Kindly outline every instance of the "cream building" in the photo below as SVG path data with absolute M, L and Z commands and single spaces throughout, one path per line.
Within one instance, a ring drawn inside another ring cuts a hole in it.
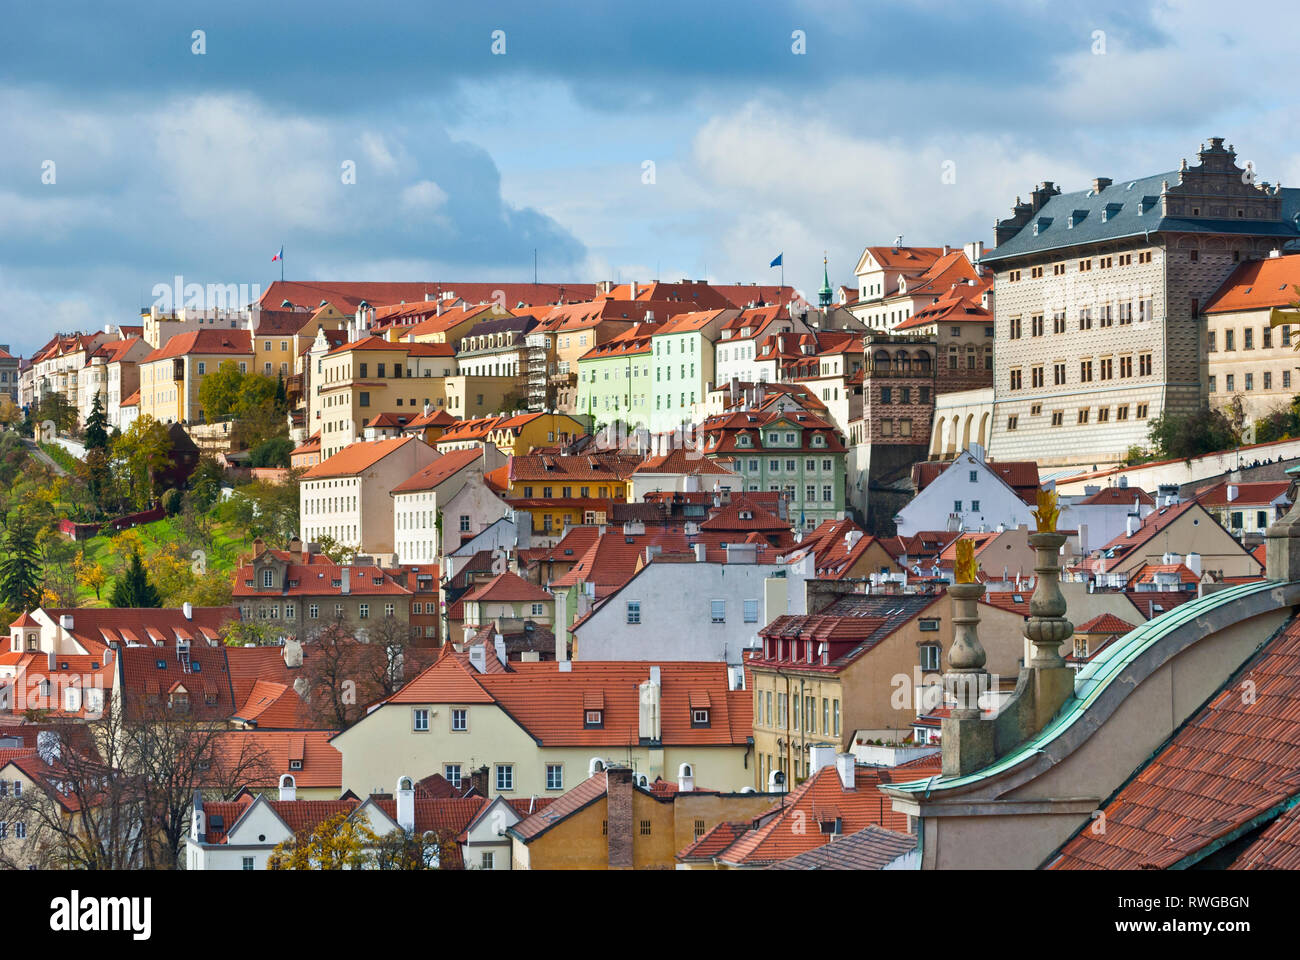
M 391 554 L 396 552 L 394 510 L 389 491 L 438 458 L 437 452 L 417 437 L 407 437 L 354 443 L 324 460 L 303 474 L 300 485 L 300 521 L 302 542 L 314 542 L 324 536 L 368 554 Z
M 138 416 L 148 415 L 162 423 L 203 423 L 206 418 L 199 396 L 201 383 L 205 377 L 216 372 L 223 361 L 237 362 L 241 372 L 249 372 L 253 359 L 249 330 L 220 330 L 206 329 L 171 337 L 160 347 L 140 360 L 140 396 Z
M 1129 181 L 1097 177 L 1090 189 L 1064 194 L 1049 180 L 1033 190 L 1030 202 L 1017 202 L 1012 218 L 997 223 L 995 248 L 980 261 L 996 270 L 995 410 L 989 454 L 1001 459 L 1033 459 L 1046 466 L 1115 463 L 1133 446 L 1147 446 L 1149 421 L 1165 413 L 1186 414 L 1197 410 L 1209 396 L 1201 310 L 1240 261 L 1268 257 L 1269 251 L 1300 236 L 1295 224 L 1284 216 L 1281 189 L 1247 182 L 1231 147 L 1212 137 L 1194 166 Z
M 477 644 L 468 655 L 454 653 L 449 643 L 437 662 L 331 742 L 343 754 L 343 787 L 362 795 L 410 770 L 422 777 L 437 771 L 455 785 L 486 764 L 489 797 L 558 796 L 610 762 L 629 765 L 650 780 L 673 777 L 683 763 L 691 764 L 699 781 L 720 790 L 739 790 L 753 781 L 749 693 L 729 690 L 727 667 L 720 663 L 664 663 L 510 662 L 508 671 L 499 656 Z

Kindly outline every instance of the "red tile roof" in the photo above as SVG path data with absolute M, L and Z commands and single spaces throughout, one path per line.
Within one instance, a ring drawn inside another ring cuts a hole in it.
M 214 751 L 218 759 L 217 767 L 233 768 L 260 761 L 265 775 L 250 785 L 257 790 L 278 787 L 280 775 L 291 774 L 298 788 L 328 788 L 342 790 L 342 754 L 329 742 L 335 731 L 309 730 L 249 730 L 221 732 L 214 739 Z M 290 760 L 302 763 L 298 769 L 290 769 Z
M 1110 613 L 1106 613 L 1091 619 L 1085 623 L 1074 627 L 1075 634 L 1090 634 L 1090 633 L 1123 635 L 1134 629 L 1134 625 Z
M 370 442 L 362 441 L 352 443 L 340 450 L 332 456 L 313 466 L 302 475 L 301 480 L 312 480 L 339 477 L 354 476 L 370 468 L 386 457 L 408 444 L 422 442 L 411 436 L 401 436 Z
M 141 359 L 141 364 L 189 355 L 223 355 L 236 356 L 251 355 L 253 351 L 248 330 L 200 330 L 173 336 L 160 347 Z
M 505 571 L 471 591 L 462 598 L 464 602 L 511 603 L 532 603 L 553 601 L 554 597 L 544 589 L 524 579 L 512 571 Z
M 1300 254 L 1279 257 L 1245 261 L 1239 264 L 1208 301 L 1202 312 L 1212 314 L 1249 310 L 1267 310 L 1274 307 L 1290 308 L 1300 296 Z
M 1065 845 L 1051 869 L 1167 869 L 1196 858 L 1256 825 L 1279 817 L 1300 789 L 1300 714 L 1295 705 L 1300 699 L 1300 620 L 1294 620 L 1247 663 L 1244 674 L 1232 676 L 1219 693 L 1175 734 L 1172 740 L 1104 807 L 1106 830 L 1100 833 L 1085 828 Z M 1243 703 L 1241 684 L 1251 682 L 1256 697 Z
M 1136 501 L 1139 505 L 1154 506 L 1156 501 L 1141 488 L 1133 487 L 1109 486 L 1101 489 L 1076 501 L 1076 505 L 1081 504 L 1089 505 L 1100 504 L 1132 505 Z
M 1226 480 L 1196 494 L 1196 500 L 1208 507 L 1219 507 L 1268 506 L 1280 497 L 1285 497 L 1290 485 L 1289 481 L 1257 481 L 1230 483 Z M 1235 500 L 1228 500 L 1228 486 L 1237 487 L 1237 496 Z
M 449 451 L 440 455 L 431 463 L 392 489 L 391 493 L 396 494 L 419 492 L 433 490 L 456 474 L 483 459 L 483 449 L 475 447 L 468 449 Z
M 877 789 L 880 784 L 916 779 L 940 771 L 939 757 L 923 758 L 929 763 L 908 765 L 904 770 L 856 765 L 853 790 L 845 789 L 835 765 L 829 765 L 819 770 L 766 813 L 755 819 L 756 826 L 716 856 L 721 862 L 744 866 L 760 866 L 788 859 L 832 842 L 831 835 L 822 833 L 818 825 L 824 820 L 840 819 L 842 835 L 854 834 L 873 823 L 902 834 L 907 832 L 907 815 L 894 810 L 892 803 Z

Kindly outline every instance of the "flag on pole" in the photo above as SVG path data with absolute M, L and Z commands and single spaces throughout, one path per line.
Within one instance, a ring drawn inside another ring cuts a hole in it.
M 283 247 L 281 247 L 277 253 L 277 254 L 272 257 L 272 263 L 278 260 L 281 261 L 283 260 Z
M 773 267 L 783 266 L 783 252 L 779 254 L 773 259 L 769 265 L 770 268 Z

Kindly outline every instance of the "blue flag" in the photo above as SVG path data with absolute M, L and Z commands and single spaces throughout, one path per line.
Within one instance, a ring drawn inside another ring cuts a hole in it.
M 783 265 L 783 252 L 777 255 L 777 257 L 773 259 L 769 265 L 769 267 L 775 267 Z

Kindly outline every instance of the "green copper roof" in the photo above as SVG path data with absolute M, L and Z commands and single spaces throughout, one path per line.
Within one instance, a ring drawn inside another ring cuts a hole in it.
M 1127 666 L 1160 640 L 1210 611 L 1248 596 L 1276 588 L 1278 582 L 1265 580 L 1242 584 L 1189 601 L 1137 627 L 1118 641 L 1105 648 L 1079 672 L 1075 682 L 1075 692 L 1042 731 L 984 769 L 962 777 L 925 780 L 893 785 L 893 789 L 910 793 L 929 793 L 975 784 L 1015 767 L 1039 752 L 1073 725 Z

